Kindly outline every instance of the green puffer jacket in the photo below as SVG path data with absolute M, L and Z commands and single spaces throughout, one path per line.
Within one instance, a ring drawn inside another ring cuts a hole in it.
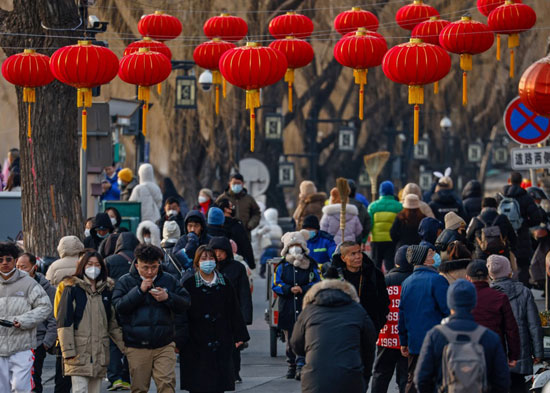
M 368 208 L 368 211 L 371 218 L 372 226 L 372 242 L 391 242 L 390 230 L 397 215 L 402 209 L 402 204 L 396 200 L 393 196 L 381 196 L 378 200 L 370 204 Z

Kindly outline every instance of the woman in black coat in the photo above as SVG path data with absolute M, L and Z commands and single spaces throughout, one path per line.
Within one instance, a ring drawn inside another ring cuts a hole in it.
M 422 219 L 426 217 L 420 210 L 420 202 L 418 196 L 413 194 L 406 195 L 403 205 L 403 210 L 399 213 L 397 215 L 390 230 L 390 235 L 397 249 L 403 245 L 414 245 L 419 244 L 422 239 L 418 233 L 419 226 Z
M 187 313 L 190 337 L 181 354 L 181 389 L 192 392 L 218 392 L 231 391 L 235 389 L 235 375 L 233 359 L 233 349 L 240 346 L 250 338 L 244 322 L 234 288 L 224 275 L 216 270 L 218 263 L 213 249 L 203 245 L 198 248 L 195 255 L 194 264 L 196 273 L 185 281 L 183 285 L 191 295 L 191 306 Z

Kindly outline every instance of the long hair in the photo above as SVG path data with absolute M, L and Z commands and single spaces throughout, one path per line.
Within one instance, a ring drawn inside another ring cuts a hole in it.
M 196 272 L 197 270 L 198 272 L 200 259 L 203 253 L 209 253 L 213 256 L 212 257 L 216 263 L 216 269 L 218 268 L 219 264 L 219 262 L 216 256 L 214 249 L 206 245 L 201 245 L 196 251 L 194 260 L 193 261 L 193 267 L 194 265 Z
M 400 219 L 405 225 L 418 228 L 422 219 L 426 217 L 419 208 L 413 209 L 407 209 L 405 208 L 398 214 L 397 219 Z
M 96 282 L 102 281 L 106 281 L 108 276 L 108 272 L 107 267 L 102 256 L 98 252 L 93 249 L 84 249 L 80 256 L 74 276 L 84 280 L 84 276 L 86 267 L 86 265 L 91 257 L 96 257 L 99 262 L 101 266 L 101 270 L 100 275 L 96 278 Z

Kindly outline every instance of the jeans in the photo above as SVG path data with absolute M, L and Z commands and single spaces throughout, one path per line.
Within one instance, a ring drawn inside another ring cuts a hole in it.
M 114 342 L 110 339 L 110 362 L 108 366 L 107 374 L 108 380 L 112 383 L 120 379 L 125 382 L 130 382 L 129 370 L 127 358 L 123 355 Z
M 396 380 L 400 393 L 404 393 L 407 382 L 407 359 L 401 355 L 400 349 L 387 348 L 378 346 L 377 350 L 377 354 L 374 366 L 374 371 L 372 381 L 372 393 L 386 393 L 395 369 L 396 373 Z

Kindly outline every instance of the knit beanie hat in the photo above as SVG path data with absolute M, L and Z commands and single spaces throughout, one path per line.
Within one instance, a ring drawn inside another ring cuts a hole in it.
M 307 215 L 303 221 L 302 228 L 307 229 L 311 229 L 320 230 L 320 223 L 318 217 L 314 215 Z
M 396 252 L 394 259 L 394 264 L 398 267 L 404 268 L 410 265 L 408 261 L 407 260 L 407 251 L 409 247 L 408 245 L 402 245 Z
M 213 207 L 209 209 L 207 223 L 210 225 L 215 225 L 220 226 L 224 224 L 225 219 L 224 214 L 222 210 L 216 207 Z
M 380 196 L 387 196 L 394 195 L 394 186 L 392 182 L 390 181 L 385 181 L 380 184 L 379 191 Z
M 207 188 L 204 188 L 199 191 L 199 194 L 201 194 L 201 193 L 209 197 L 209 199 L 213 201 L 214 200 L 213 191 Z
M 447 303 L 450 309 L 457 311 L 470 311 L 475 308 L 477 300 L 477 295 L 476 290 L 473 284 L 468 281 L 464 279 L 458 279 L 452 284 L 450 286 L 447 292 Z
M 490 277 L 493 279 L 505 278 L 509 276 L 512 272 L 511 266 L 510 262 L 508 258 L 504 256 L 495 254 L 488 257 L 487 262 L 487 266 Z
M 429 248 L 425 246 L 413 245 L 408 247 L 406 255 L 406 258 L 409 264 L 416 266 L 423 265 L 425 261 L 428 254 Z
M 163 240 L 174 239 L 178 240 L 181 236 L 181 233 L 180 228 L 176 221 L 165 221 L 163 228 Z
M 311 181 L 307 180 L 303 180 L 305 181 L 302 181 L 299 188 L 300 190 L 300 195 L 303 197 L 316 193 L 317 191 L 315 184 Z
M 444 219 L 445 223 L 445 229 L 456 230 L 462 225 L 465 227 L 466 225 L 465 221 L 459 216 L 455 213 L 454 212 L 450 212 L 445 215 Z
M 281 256 L 285 257 L 291 245 L 297 245 L 301 246 L 305 254 L 309 254 L 309 250 L 307 246 L 307 241 L 309 238 L 309 231 L 303 229 L 303 230 L 295 232 L 287 232 L 282 236 L 281 240 L 283 244 L 283 248 L 281 252 Z
M 118 174 L 118 178 L 124 182 L 126 183 L 130 183 L 134 177 L 133 174 L 132 170 L 128 168 L 123 168 L 125 169 L 120 170 Z

